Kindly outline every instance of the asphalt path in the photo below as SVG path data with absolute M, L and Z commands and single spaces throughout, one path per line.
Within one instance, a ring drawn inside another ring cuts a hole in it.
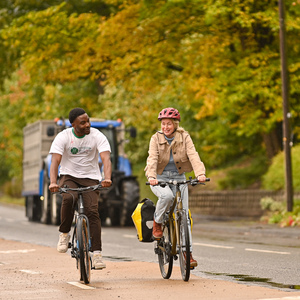
M 223 222 L 199 218 L 196 223 L 193 230 L 193 253 L 200 266 L 193 271 L 189 282 L 198 287 L 199 281 L 208 288 L 202 287 L 199 292 L 208 296 L 198 299 L 269 299 L 264 295 L 270 295 L 274 298 L 287 299 L 300 299 L 299 284 L 299 228 L 283 229 L 261 225 L 250 222 Z M 18 270 L 18 257 L 24 261 L 24 256 L 37 256 L 37 250 L 29 250 L 38 248 L 39 253 L 49 252 L 54 261 L 68 259 L 68 273 L 78 275 L 75 271 L 75 262 L 66 254 L 58 254 L 55 249 L 58 237 L 57 227 L 27 221 L 23 208 L 16 208 L 0 205 L 0 249 L 0 269 L 8 268 L 8 274 L 11 270 L 9 266 L 16 264 L 14 272 L 21 276 Z M 170 280 L 163 280 L 160 275 L 156 257 L 153 250 L 154 243 L 141 243 L 137 241 L 135 228 L 121 228 L 103 227 L 103 255 L 108 267 L 103 271 L 106 275 L 108 285 L 112 284 L 109 274 L 113 274 L 118 269 L 123 270 L 117 275 L 113 275 L 120 279 L 116 284 L 124 283 L 125 278 L 146 278 L 147 283 L 155 278 L 155 286 L 159 287 L 162 282 L 164 291 L 176 282 L 176 286 L 182 283 L 177 262 Z M 9 298 L 9 292 L 17 296 L 15 288 L 11 288 L 5 296 L 7 298 L 1 298 L 1 285 L 0 288 L 0 299 L 31 299 L 31 293 L 29 298 L 13 298 Z M 232 289 L 232 283 L 237 289 L 237 294 L 225 295 L 219 290 L 227 291 Z M 24 271 L 34 272 L 35 260 Z M 246 295 L 241 289 L 248 288 L 251 293 Z M 9 263 L 8 256 L 17 256 Z M 134 297 L 130 298 L 124 294 L 123 299 L 139 299 Z M 257 289 L 263 289 L 263 293 L 257 293 Z M 72 282 L 79 283 L 72 276 Z M 35 275 L 24 272 L 29 277 Z M 99 288 L 95 279 L 95 289 Z M 205 294 L 210 291 L 211 297 Z M 1 278 L 2 286 L 5 278 Z M 198 293 L 196 288 L 192 293 Z M 8 251 L 17 251 L 12 254 Z M 45 260 L 43 255 L 40 261 Z M 135 289 L 134 283 L 131 289 Z M 164 285 L 169 282 L 168 287 Z M 21 253 L 25 250 L 29 252 Z M 42 276 L 39 280 L 43 280 Z

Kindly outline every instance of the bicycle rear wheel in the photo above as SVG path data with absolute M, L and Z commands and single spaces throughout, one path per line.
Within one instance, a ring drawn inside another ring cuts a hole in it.
M 79 265 L 81 278 L 79 279 L 81 280 L 86 284 L 90 283 L 91 269 L 91 263 L 89 255 L 89 239 L 87 222 L 85 218 L 81 217 L 79 217 L 77 223 L 77 236 L 79 252 Z
M 157 252 L 159 265 L 161 274 L 164 279 L 169 279 L 171 275 L 173 266 L 173 257 L 171 254 L 172 247 L 169 223 L 164 227 L 163 233 L 163 237 L 157 242 Z
M 180 230 L 179 235 L 179 239 L 178 243 L 179 249 L 179 260 L 182 278 L 184 281 L 188 281 L 190 276 L 190 241 L 188 227 L 186 212 L 182 211 L 177 221 L 178 222 L 179 230 Z

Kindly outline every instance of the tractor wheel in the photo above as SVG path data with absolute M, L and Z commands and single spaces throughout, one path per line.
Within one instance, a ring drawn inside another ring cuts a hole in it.
M 122 183 L 121 190 L 121 194 L 123 206 L 120 210 L 120 225 L 123 226 L 133 226 L 133 222 L 131 216 L 137 205 L 139 201 L 139 186 L 138 182 L 134 179 L 129 179 L 131 180 L 124 180 Z

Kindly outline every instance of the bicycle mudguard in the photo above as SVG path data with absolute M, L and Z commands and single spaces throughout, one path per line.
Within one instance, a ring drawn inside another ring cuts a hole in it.
M 139 241 L 142 242 L 153 242 L 154 240 L 152 236 L 153 225 L 153 221 L 155 209 L 155 205 L 154 204 L 150 199 L 146 198 L 139 203 L 134 211 L 131 216 L 137 231 L 137 236 Z

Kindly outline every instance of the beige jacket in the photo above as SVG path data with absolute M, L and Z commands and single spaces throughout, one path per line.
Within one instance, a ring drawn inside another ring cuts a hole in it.
M 149 148 L 147 162 L 145 169 L 146 174 L 147 178 L 151 177 L 156 178 L 157 174 L 161 174 L 168 163 L 170 158 L 170 152 L 172 148 L 173 159 L 179 173 L 190 172 L 194 170 L 195 176 L 205 174 L 205 167 L 199 156 L 198 152 L 196 150 L 192 140 L 190 136 L 186 131 L 180 132 L 176 131 L 174 139 L 170 145 L 162 133 L 156 132 L 151 138 Z

